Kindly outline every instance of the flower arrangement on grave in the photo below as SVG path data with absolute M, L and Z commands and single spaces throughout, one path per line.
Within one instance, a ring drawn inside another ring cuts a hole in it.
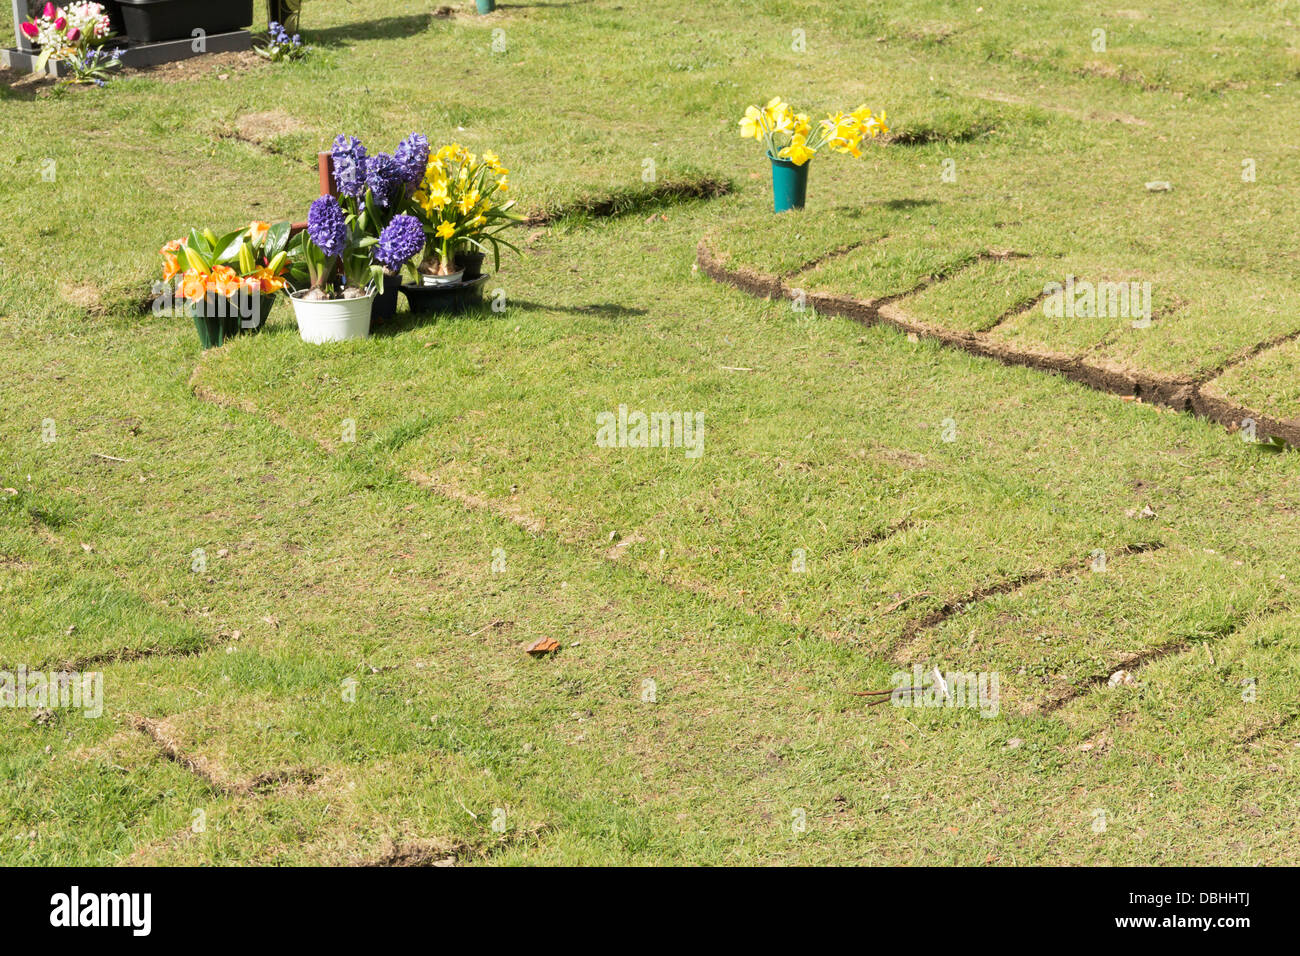
M 741 137 L 754 139 L 762 143 L 772 164 L 774 207 L 777 212 L 804 207 L 809 161 L 822 149 L 858 157 L 862 156 L 861 144 L 866 140 L 873 139 L 889 132 L 884 111 L 877 117 L 865 104 L 849 113 L 837 112 L 815 123 L 805 113 L 797 113 L 779 97 L 774 97 L 762 108 L 750 105 L 739 122 Z
M 35 72 L 42 72 L 49 60 L 62 61 L 79 60 L 84 66 L 87 52 L 113 36 L 110 21 L 103 5 L 91 2 L 74 2 L 63 8 L 47 1 L 39 15 L 20 25 L 21 32 L 40 50 L 35 67 Z
M 273 20 L 268 24 L 268 30 L 265 42 L 254 46 L 254 51 L 260 56 L 273 62 L 295 61 L 305 58 L 312 47 L 303 44 L 301 36 L 296 33 L 290 35 L 285 27 L 280 23 Z
M 501 246 L 518 252 L 516 247 L 500 235 L 504 230 L 522 221 L 523 217 L 513 211 L 515 200 L 503 198 L 510 188 L 509 173 L 495 153 L 487 152 L 477 156 L 461 145 L 453 143 L 445 146 L 429 157 L 423 176 L 413 198 L 423 222 L 428 242 L 426 256 L 419 268 L 426 276 L 453 277 L 457 275 L 455 256 L 458 251 L 493 251 L 495 267 L 499 269 Z
M 241 294 L 256 296 L 273 294 L 285 288 L 286 276 L 291 264 L 288 248 L 290 224 L 286 222 L 273 224 L 255 221 L 243 228 L 219 237 L 210 229 L 192 229 L 187 236 L 170 241 L 159 250 L 163 263 L 164 294 L 169 293 L 193 307 L 213 308 L 216 299 L 231 299 Z

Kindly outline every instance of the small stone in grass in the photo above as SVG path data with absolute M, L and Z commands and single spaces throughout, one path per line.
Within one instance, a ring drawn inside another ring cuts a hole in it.
M 1131 672 L 1121 669 L 1113 673 L 1108 680 L 1108 685 L 1113 688 L 1123 685 L 1128 686 L 1134 685 L 1135 680 Z

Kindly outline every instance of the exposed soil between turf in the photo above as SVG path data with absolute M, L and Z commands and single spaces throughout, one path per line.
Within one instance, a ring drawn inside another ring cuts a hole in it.
M 907 626 L 895 647 L 894 658 L 898 663 L 912 663 L 906 655 L 908 650 L 922 632 L 939 625 L 951 617 L 972 605 L 988 598 L 1013 592 L 1038 581 L 1081 570 L 1086 567 L 1087 562 L 1074 560 L 1057 567 L 1019 574 L 1000 582 L 984 586 L 962 597 L 951 600 Z M 1141 542 L 1125 546 L 1115 552 L 1115 556 L 1127 556 L 1159 550 L 1165 546 L 1159 542 Z
M 261 773 L 245 781 L 232 781 L 218 768 L 202 756 L 185 751 L 172 736 L 163 722 L 137 715 L 128 715 L 127 719 L 130 725 L 153 740 L 165 756 L 199 778 L 214 791 L 228 796 L 245 795 L 264 792 L 281 785 L 292 783 L 310 783 L 318 777 L 317 772 L 306 768 L 290 768 Z
M 822 314 L 849 318 L 869 325 L 884 324 L 906 333 L 936 339 L 947 345 L 1008 364 L 1053 372 L 1101 391 L 1138 398 L 1143 401 L 1193 413 L 1235 430 L 1246 419 L 1253 419 L 1258 434 L 1284 439 L 1289 445 L 1300 445 L 1300 420 L 1281 421 L 1206 391 L 1206 387 L 1223 371 L 1272 346 L 1267 344 L 1200 379 L 1129 368 L 1084 354 L 1035 350 L 1013 346 L 986 333 L 952 330 L 917 320 L 892 303 L 920 289 L 869 301 L 832 293 L 806 293 L 806 303 Z M 697 265 L 712 278 L 758 297 L 770 299 L 793 299 L 797 295 L 779 276 L 728 265 L 725 258 L 711 249 L 704 238 L 697 247 Z

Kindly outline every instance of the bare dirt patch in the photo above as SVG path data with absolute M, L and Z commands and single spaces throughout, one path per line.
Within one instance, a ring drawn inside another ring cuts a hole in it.
M 67 302 L 92 314 L 98 315 L 104 314 L 108 311 L 98 288 L 89 282 L 74 283 L 66 282 L 60 286 L 60 293 Z
M 268 62 L 250 50 L 208 54 L 145 68 L 133 68 L 120 71 L 121 77 L 144 76 L 165 82 L 186 82 L 198 78 L 216 75 L 220 78 L 228 79 L 238 74 L 264 68 Z
M 233 124 L 233 132 L 238 138 L 257 145 L 263 145 L 280 136 L 307 130 L 306 126 L 287 112 L 273 109 L 266 111 L 244 114 L 236 118 Z

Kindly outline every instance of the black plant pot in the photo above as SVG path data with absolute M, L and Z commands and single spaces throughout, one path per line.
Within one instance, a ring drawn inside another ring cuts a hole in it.
M 401 288 L 407 299 L 411 312 L 417 314 L 425 314 L 434 312 L 457 313 L 463 312 L 481 304 L 484 284 L 488 281 L 486 276 L 470 281 L 464 281 L 448 286 L 428 286 L 404 284 Z
M 250 25 L 253 20 L 253 0 L 117 0 L 122 16 L 123 27 L 131 40 L 138 43 L 147 43 L 181 39 L 193 39 L 193 30 L 200 29 L 209 34 L 227 33 Z
M 482 275 L 482 268 L 485 257 L 485 253 L 478 251 L 457 251 L 454 258 L 454 267 L 457 269 L 464 268 L 463 281 L 468 282 L 478 278 Z
M 385 275 L 383 291 L 377 294 L 373 300 L 371 316 L 372 326 L 376 323 L 393 316 L 396 311 L 398 293 L 401 286 L 401 275 Z

